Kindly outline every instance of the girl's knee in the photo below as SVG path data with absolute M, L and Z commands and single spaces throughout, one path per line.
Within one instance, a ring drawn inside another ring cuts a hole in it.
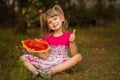
M 21 56 L 20 59 L 21 61 L 26 62 L 27 60 Z
M 82 61 L 82 57 L 81 54 L 77 53 L 79 54 L 76 54 L 76 57 L 78 61 Z

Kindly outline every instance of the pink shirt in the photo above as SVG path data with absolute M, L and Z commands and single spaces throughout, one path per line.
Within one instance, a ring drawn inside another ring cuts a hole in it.
M 51 48 L 49 52 L 49 56 L 47 60 L 44 60 L 35 56 L 28 54 L 23 55 L 22 58 L 26 59 L 27 60 L 33 64 L 36 65 L 40 66 L 40 70 L 42 71 L 51 69 L 51 68 L 56 66 L 59 65 L 65 61 L 70 59 L 69 54 L 68 56 L 68 52 L 69 46 L 68 48 L 69 44 L 69 40 L 71 32 L 67 32 L 61 35 L 62 36 L 54 37 L 56 36 L 51 36 L 47 34 L 44 39 L 45 40 L 50 44 Z
M 69 39 L 71 32 L 67 32 L 63 34 L 62 35 L 57 37 L 53 36 L 50 36 L 48 33 L 45 37 L 44 40 L 46 40 L 49 44 L 53 46 L 57 46 L 62 45 L 69 46 Z

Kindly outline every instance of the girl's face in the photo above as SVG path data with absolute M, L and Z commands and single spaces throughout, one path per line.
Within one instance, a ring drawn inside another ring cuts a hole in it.
M 54 16 L 52 17 L 47 17 L 47 20 L 49 29 L 53 30 L 54 31 L 60 30 L 62 27 L 62 23 L 63 19 L 59 16 Z

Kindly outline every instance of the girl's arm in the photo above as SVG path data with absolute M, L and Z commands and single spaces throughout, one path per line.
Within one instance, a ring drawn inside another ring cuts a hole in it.
M 76 37 L 75 36 L 76 29 L 75 28 L 70 36 L 70 40 L 69 38 L 70 43 L 70 47 L 71 55 L 73 56 L 78 53 L 77 46 L 75 40 Z
M 78 53 L 77 46 L 76 47 L 76 42 L 74 41 L 75 42 L 70 42 L 70 47 L 71 55 L 73 56 Z

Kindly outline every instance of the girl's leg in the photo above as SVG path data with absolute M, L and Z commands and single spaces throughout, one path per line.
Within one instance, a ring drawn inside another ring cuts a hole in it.
M 37 71 L 36 67 L 34 66 L 32 65 L 34 64 L 32 64 L 28 61 L 22 58 L 20 59 L 23 61 L 23 65 L 31 72 L 33 73 L 33 72 Z
M 23 61 L 24 66 L 31 72 L 33 73 L 32 79 L 33 78 L 34 79 L 38 76 L 44 78 L 48 79 L 46 78 L 48 78 L 49 80 L 50 76 L 44 72 L 42 72 L 37 68 L 41 68 L 40 67 L 39 65 L 34 65 L 30 62 L 27 60 L 23 58 L 21 58 Z
M 79 53 L 73 56 L 73 57 L 68 60 L 64 62 L 58 66 L 51 68 L 51 69 L 48 73 L 51 75 L 56 73 L 59 72 L 63 71 L 70 68 L 74 66 L 82 60 L 82 57 Z

